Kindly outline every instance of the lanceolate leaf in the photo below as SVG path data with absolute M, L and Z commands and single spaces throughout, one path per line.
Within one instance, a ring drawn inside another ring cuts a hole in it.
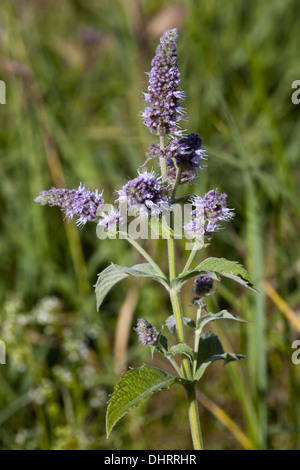
M 167 318 L 166 322 L 165 322 L 167 327 L 171 333 L 171 334 L 175 334 L 176 332 L 176 322 L 175 317 L 176 316 L 172 315 Z M 195 329 L 195 321 L 187 317 L 183 317 L 183 320 L 184 324 L 185 324 L 193 329 Z
M 245 355 L 239 354 L 235 354 L 227 352 L 227 353 L 218 354 L 213 356 L 212 356 L 203 363 L 201 365 L 198 369 L 196 373 L 194 378 L 198 381 L 202 376 L 207 367 L 213 362 L 217 360 L 224 360 L 224 364 L 226 364 L 230 362 L 239 360 L 246 357 Z
M 112 287 L 122 280 L 129 276 L 143 277 L 153 279 L 161 283 L 168 289 L 169 286 L 163 278 L 159 277 L 157 273 L 153 267 L 148 263 L 140 264 L 131 267 L 131 268 L 118 265 L 112 264 L 105 269 L 98 275 L 98 279 L 95 288 L 96 295 L 97 309 L 99 309 L 105 297 Z
M 95 287 L 96 297 L 97 309 L 98 311 L 104 299 L 107 294 L 115 284 L 129 276 L 126 272 L 123 272 L 118 269 L 116 265 L 111 264 L 98 275 L 98 279 Z
M 256 291 L 256 290 L 248 275 L 248 274 L 244 267 L 237 262 L 228 260 L 224 258 L 216 258 L 212 257 L 208 258 L 202 262 L 196 267 L 188 271 L 188 272 L 174 280 L 174 287 L 179 287 L 183 284 L 188 280 L 194 278 L 198 276 L 202 273 L 208 273 L 212 276 L 217 280 L 222 276 L 233 280 L 248 288 Z
M 240 317 L 233 315 L 227 311 L 223 310 L 218 313 L 214 314 L 213 313 L 209 313 L 199 318 L 199 319 L 197 323 L 196 328 L 202 330 L 205 325 L 210 322 L 213 321 L 221 319 L 227 319 L 241 322 L 245 322 L 247 323 L 249 322 L 245 320 Z
M 156 271 L 151 264 L 147 263 L 142 263 L 144 264 L 139 264 L 134 266 L 130 268 L 116 265 L 116 266 L 121 272 L 126 273 L 129 275 L 139 277 L 143 277 L 155 280 L 159 282 L 163 285 L 169 290 L 169 286 L 166 281 L 166 277 L 165 279 L 159 276 Z
M 195 375 L 195 380 L 199 380 L 202 376 L 207 367 L 213 362 L 217 360 L 224 360 L 224 364 L 228 364 L 226 363 L 240 359 L 246 356 L 240 354 L 226 353 L 224 351 L 221 343 L 218 337 L 211 333 L 204 333 L 200 338 L 198 347 L 197 362 L 197 371 Z
M 119 419 L 120 419 L 128 412 L 135 407 L 139 405 L 149 398 L 155 393 L 159 391 L 170 387 L 176 382 L 180 382 L 182 379 L 175 377 L 160 369 L 148 365 L 144 365 L 136 369 L 131 369 L 126 373 L 122 377 L 116 386 L 108 405 L 106 419 L 106 423 L 107 437 L 108 437 L 112 429 Z
M 200 270 L 209 271 L 213 272 L 222 276 L 232 279 L 237 282 L 251 289 L 256 290 L 249 277 L 247 272 L 245 268 L 237 262 L 228 260 L 224 258 L 215 258 L 211 257 L 213 258 L 208 258 L 201 263 L 196 269 Z

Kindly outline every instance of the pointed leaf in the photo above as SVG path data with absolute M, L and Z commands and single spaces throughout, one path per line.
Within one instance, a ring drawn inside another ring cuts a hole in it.
M 239 354 L 235 354 L 227 352 L 226 353 L 214 355 L 209 358 L 204 362 L 201 365 L 198 369 L 195 375 L 195 380 L 199 380 L 202 376 L 207 367 L 214 361 L 223 359 L 224 361 L 224 365 L 225 365 L 230 362 L 239 360 L 246 357 L 245 355 Z
M 217 258 L 211 257 L 203 261 L 196 269 L 204 271 L 212 272 L 231 279 L 245 286 L 246 287 L 256 291 L 256 290 L 250 279 L 248 274 L 245 268 L 237 262 L 228 260 L 224 258 Z
M 176 382 L 180 382 L 181 379 L 173 376 L 162 370 L 148 365 L 144 365 L 136 369 L 131 369 L 126 373 L 122 377 L 116 386 L 108 405 L 106 419 L 107 438 L 108 437 L 112 429 L 119 419 L 120 419 L 128 412 L 135 407 L 139 405 L 149 398 L 155 393 L 161 390 L 168 388 Z
M 97 309 L 98 311 L 104 299 L 107 294 L 115 284 L 129 276 L 126 272 L 123 272 L 118 269 L 116 265 L 111 264 L 98 275 L 97 282 L 95 286 Z
M 167 288 L 165 289 L 169 289 L 169 285 L 166 283 L 167 279 L 162 277 L 158 275 L 156 270 L 154 268 L 150 263 L 144 263 L 142 264 L 138 264 L 130 268 L 117 265 L 114 265 L 123 273 L 125 273 L 132 276 L 139 277 L 143 277 L 155 280 L 159 282 Z
M 231 279 L 248 288 L 257 292 L 256 288 L 251 281 L 245 268 L 237 262 L 228 260 L 224 258 L 216 258 L 212 257 L 206 259 L 196 267 L 190 270 L 186 273 L 173 280 L 172 288 L 179 288 L 183 284 L 190 279 L 197 277 L 202 273 L 208 273 L 216 280 L 220 280 L 220 276 L 226 277 Z
M 222 345 L 218 337 L 211 333 L 205 333 L 200 337 L 199 341 L 197 359 L 197 366 L 199 366 L 213 356 L 224 353 Z
M 175 317 L 176 316 L 172 315 L 167 318 L 166 322 L 165 322 L 167 327 L 171 333 L 171 334 L 175 334 L 176 332 L 176 322 Z M 183 320 L 184 324 L 185 324 L 193 329 L 195 329 L 195 325 L 196 327 L 194 320 L 191 319 L 187 317 L 183 317 Z
M 166 281 L 161 277 L 159 277 L 157 273 L 150 263 L 144 263 L 143 264 L 139 264 L 132 267 L 126 267 L 118 265 L 112 264 L 102 271 L 98 276 L 97 282 L 95 286 L 97 308 L 98 311 L 105 297 L 112 287 L 119 282 L 129 276 L 143 277 L 153 279 L 163 284 L 166 289 L 169 287 Z
M 248 321 L 243 319 L 243 318 L 233 315 L 226 310 L 223 310 L 218 313 L 214 314 L 213 313 L 209 313 L 199 318 L 196 327 L 198 331 L 199 328 L 201 332 L 203 328 L 209 322 L 221 319 L 226 319 L 233 320 L 241 322 L 249 323 Z
M 195 375 L 195 380 L 199 380 L 202 376 L 207 367 L 213 362 L 220 359 L 224 360 L 224 365 L 232 361 L 239 360 L 245 356 L 243 355 L 224 352 L 222 345 L 218 337 L 211 333 L 204 333 L 200 338 L 199 342 L 197 358 L 197 371 Z

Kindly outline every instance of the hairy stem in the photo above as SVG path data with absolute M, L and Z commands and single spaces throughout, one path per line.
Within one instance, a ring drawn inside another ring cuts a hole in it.
M 196 396 L 196 389 L 195 384 L 191 384 L 193 385 L 186 387 L 186 393 L 188 409 L 189 420 L 194 450 L 202 450 L 204 449 L 199 415 L 198 404 Z
M 196 243 L 194 244 L 188 259 L 184 268 L 181 274 L 182 275 L 186 273 L 189 269 L 193 261 L 197 251 L 199 249 L 197 244 Z
M 198 327 L 202 309 L 200 306 L 197 310 L 196 321 L 196 326 L 194 342 L 194 358 L 193 371 L 193 375 L 195 375 L 197 370 L 197 359 L 199 346 L 199 342 L 201 333 L 201 328 Z
M 195 383 L 191 382 L 187 388 L 186 386 L 186 395 L 187 399 L 189 420 L 194 449 L 199 450 L 203 449 L 200 422 L 198 409 L 198 405 L 196 397 Z M 186 338 L 184 326 L 181 300 L 179 292 L 173 289 L 170 289 L 170 298 L 175 319 L 177 335 L 179 343 L 186 344 Z M 176 267 L 175 244 L 174 236 L 172 235 L 174 227 L 174 213 L 171 211 L 170 220 L 171 236 L 167 239 L 168 247 L 169 279 L 171 281 L 176 278 Z M 181 357 L 183 374 L 186 379 L 192 381 L 193 378 L 192 367 L 190 360 L 184 353 Z M 174 199 L 176 194 L 176 190 L 180 180 L 180 170 L 177 170 L 177 175 L 172 192 L 172 199 Z M 163 181 L 166 181 L 166 164 L 164 159 L 163 165 L 161 161 L 162 177 Z M 161 150 L 164 150 L 164 137 L 160 135 L 160 146 Z

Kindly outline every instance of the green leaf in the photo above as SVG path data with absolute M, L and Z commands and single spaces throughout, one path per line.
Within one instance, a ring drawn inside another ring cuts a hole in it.
M 248 321 L 243 319 L 243 318 L 233 315 L 226 310 L 223 310 L 215 314 L 213 313 L 209 313 L 199 318 L 198 323 L 197 321 L 196 329 L 201 331 L 207 323 L 217 320 L 222 319 L 227 319 L 242 322 L 249 323 Z
M 224 360 L 224 364 L 226 364 L 230 362 L 239 360 L 246 357 L 245 355 L 239 354 L 235 354 L 227 352 L 227 353 L 218 354 L 213 356 L 212 356 L 203 363 L 198 369 L 195 375 L 194 379 L 198 381 L 202 376 L 207 367 L 213 362 L 217 360 Z
M 173 385 L 176 382 L 182 381 L 179 377 L 175 377 L 160 369 L 148 365 L 144 365 L 139 368 L 130 370 L 122 376 L 121 380 L 117 384 L 108 404 L 106 419 L 107 438 L 115 424 L 128 412 L 135 407 L 141 404 L 155 393 L 161 390 L 166 389 Z
M 96 297 L 97 309 L 98 311 L 104 299 L 107 294 L 115 284 L 129 276 L 126 272 L 123 272 L 118 269 L 116 265 L 111 264 L 98 275 L 97 282 L 95 286 Z
M 224 364 L 244 358 L 245 356 L 240 354 L 236 354 L 224 352 L 222 345 L 218 337 L 211 333 L 204 333 L 200 338 L 198 347 L 197 362 L 197 371 L 195 375 L 195 380 L 199 380 L 202 376 L 207 367 L 213 362 L 217 360 L 224 360 Z
M 155 349 L 160 352 L 164 354 L 168 349 L 168 341 L 166 337 L 160 331 L 158 338 L 156 346 L 155 344 Z
M 220 280 L 220 276 L 226 277 L 231 279 L 248 288 L 257 292 L 256 288 L 251 281 L 245 268 L 237 262 L 228 260 L 224 258 L 218 258 L 212 257 L 208 258 L 202 262 L 196 267 L 179 277 L 174 280 L 174 287 L 179 287 L 183 284 L 188 280 L 194 278 L 198 276 L 202 273 L 207 273 L 211 275 L 215 280 Z
M 200 337 L 199 341 L 197 359 L 197 366 L 199 366 L 206 361 L 211 357 L 219 354 L 223 354 L 224 352 L 222 345 L 218 337 L 212 333 L 205 333 Z
M 98 276 L 97 282 L 95 286 L 97 309 L 98 311 L 105 297 L 112 287 L 122 280 L 130 276 L 143 277 L 153 279 L 163 284 L 166 289 L 170 288 L 169 287 L 166 281 L 161 277 L 160 278 L 152 265 L 148 263 L 140 264 L 130 267 L 132 268 L 112 264 L 102 271 Z
M 184 354 L 193 359 L 194 355 L 194 352 L 192 348 L 186 344 L 180 343 L 176 345 L 175 345 L 170 348 L 169 349 L 166 355 L 169 356 L 173 356 L 179 354 Z
M 176 332 L 176 322 L 175 317 L 176 316 L 172 315 L 167 318 L 166 322 L 165 322 L 167 327 L 171 333 L 171 334 L 175 334 Z M 196 326 L 194 320 L 191 319 L 187 317 L 183 317 L 183 320 L 184 324 L 185 324 L 193 329 L 195 329 Z
M 132 267 L 131 268 L 115 265 L 122 273 L 125 273 L 132 276 L 148 278 L 160 282 L 168 291 L 169 287 L 169 286 L 166 281 L 166 278 L 160 277 L 157 273 L 157 272 L 154 268 L 150 263 L 142 263 L 144 264 L 139 264 Z

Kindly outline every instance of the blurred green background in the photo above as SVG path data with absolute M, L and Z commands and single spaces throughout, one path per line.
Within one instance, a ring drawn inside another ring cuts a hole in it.
M 237 214 L 232 224 L 215 236 L 211 245 L 201 256 L 221 256 L 244 263 L 261 294 L 254 295 L 226 281 L 211 302 L 212 311 L 224 308 L 249 320 L 251 324 L 222 324 L 222 331 L 213 326 L 227 350 L 248 355 L 246 360 L 224 367 L 217 363 L 210 367 L 199 385 L 199 396 L 204 444 L 207 449 L 300 449 L 300 366 L 291 361 L 293 340 L 300 339 L 299 239 L 300 219 L 299 195 L 300 175 L 299 141 L 300 129 L 300 108 L 291 102 L 292 82 L 299 79 L 299 5 L 297 0 L 210 1 L 104 0 L 1 0 L 0 25 L 0 79 L 6 81 L 6 105 L 0 105 L 0 174 L 1 234 L 0 337 L 7 345 L 7 364 L 0 366 L 0 449 L 191 449 L 185 399 L 181 387 L 162 392 L 120 421 L 107 441 L 105 435 L 105 415 L 107 399 L 121 371 L 146 362 L 167 368 L 159 356 L 152 358 L 149 349 L 138 346 L 133 327 L 138 317 L 144 316 L 159 329 L 171 311 L 166 292 L 150 281 L 124 280 L 109 293 L 100 312 L 96 312 L 94 290 L 97 274 L 111 262 L 129 266 L 141 260 L 123 240 L 98 240 L 94 223 L 80 229 L 64 220 L 58 208 L 41 207 L 33 202 L 40 190 L 54 186 L 77 188 L 82 181 L 90 188 L 103 188 L 106 202 L 127 177 L 134 178 L 152 139 L 140 118 L 150 63 L 163 30 L 177 26 L 180 36 L 178 47 L 182 84 L 188 95 L 185 104 L 190 119 L 184 124 L 189 132 L 199 132 L 209 153 L 208 165 L 197 184 L 187 189 L 201 194 L 215 186 L 226 193 Z M 166 268 L 164 240 L 145 245 Z M 189 283 L 183 292 L 186 315 L 194 315 L 190 306 L 191 287 Z M 187 253 L 178 247 L 179 262 L 183 263 Z

